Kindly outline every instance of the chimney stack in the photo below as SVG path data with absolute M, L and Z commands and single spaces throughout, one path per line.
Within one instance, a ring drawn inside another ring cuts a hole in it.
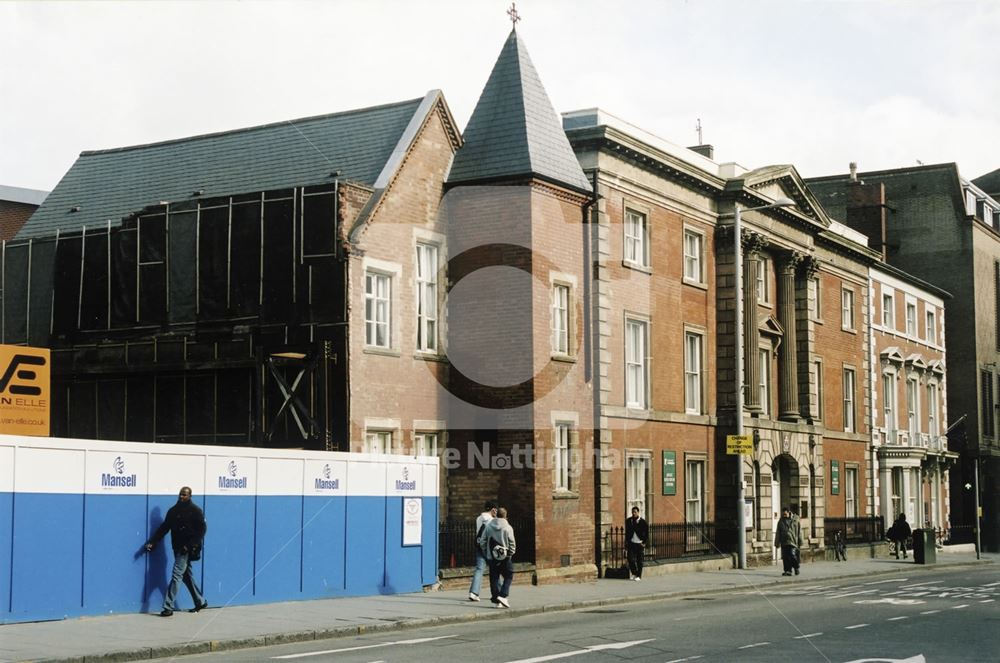
M 853 161 L 849 163 L 850 174 L 850 178 L 851 182 L 857 182 L 857 163 Z

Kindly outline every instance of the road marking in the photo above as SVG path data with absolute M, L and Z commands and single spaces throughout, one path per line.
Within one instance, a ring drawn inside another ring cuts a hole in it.
M 996 600 L 994 599 L 985 599 L 987 600 L 982 600 L 978 602 L 980 603 L 988 603 L 993 602 Z
M 863 583 L 866 585 L 874 585 L 901 582 L 905 582 L 909 579 L 905 578 L 899 579 L 892 579 Z
M 896 616 L 898 617 L 889 618 L 888 621 L 895 621 L 908 619 L 908 616 Z
M 991 583 L 983 585 L 981 586 L 985 587 L 989 587 L 1000 586 L 1000 582 L 993 582 L 995 583 Z
M 856 604 L 879 604 L 902 605 L 914 605 L 926 603 L 926 601 L 915 599 L 883 598 L 879 599 L 868 599 L 853 602 Z
M 863 590 L 838 594 L 834 594 L 827 597 L 828 600 L 831 599 L 841 598 L 858 595 L 862 595 L 875 593 L 880 590 L 874 589 L 870 589 L 868 590 Z
M 768 642 L 758 642 L 760 643 L 756 643 L 743 646 L 739 647 L 740 650 L 745 649 L 753 648 L 763 646 L 769 645 L 772 643 Z
M 336 653 L 363 650 L 397 645 L 416 644 L 457 637 L 457 635 L 442 636 L 404 640 L 366 645 L 337 649 L 286 655 L 272 657 L 272 659 L 294 659 Z
M 792 639 L 806 639 L 823 635 L 823 633 L 821 632 L 817 632 L 815 633 L 808 634 L 804 635 L 798 636 Z
M 952 606 L 951 609 L 960 609 L 967 608 L 968 606 L 968 604 L 960 604 L 962 605 Z
M 918 583 L 910 585 L 904 586 L 901 588 L 905 589 L 925 586 L 927 585 L 940 584 L 945 581 L 927 581 L 929 582 Z
M 597 651 L 612 650 L 619 650 L 653 641 L 655 639 L 646 639 L 634 641 L 604 644 L 590 646 L 580 650 L 526 659 L 519 659 L 515 661 L 510 661 L 507 663 L 537 663 L 580 655 Z
M 920 614 L 925 615 L 935 614 L 941 612 L 941 610 L 937 609 L 935 610 L 930 610 L 921 612 Z
M 847 630 L 851 630 L 866 627 L 870 625 L 868 624 L 857 624 L 850 626 L 844 628 Z
M 682 663 L 688 661 L 696 660 L 704 657 L 702 655 L 697 655 L 689 657 L 671 660 L 665 663 Z

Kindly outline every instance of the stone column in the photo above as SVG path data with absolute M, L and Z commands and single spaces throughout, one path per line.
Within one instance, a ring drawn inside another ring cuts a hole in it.
M 756 323 L 757 313 L 757 303 L 756 284 L 759 268 L 757 259 L 747 258 L 744 264 L 744 336 L 743 340 L 744 348 L 744 404 L 747 409 L 754 410 L 759 410 L 761 405 L 758 386 L 760 382 L 759 343 L 759 330 Z
M 784 337 L 779 354 L 779 418 L 784 420 L 799 421 L 797 345 L 796 321 L 796 270 L 805 257 L 802 253 L 791 251 L 781 254 L 778 270 L 778 319 L 784 331 Z
M 799 265 L 800 278 L 797 290 L 801 305 L 796 306 L 796 354 L 797 358 L 800 417 L 812 422 L 818 418 L 821 407 L 818 401 L 820 387 L 813 360 L 815 341 L 814 323 L 809 312 L 816 302 L 810 302 L 809 283 L 818 271 L 819 263 L 815 256 L 805 255 Z

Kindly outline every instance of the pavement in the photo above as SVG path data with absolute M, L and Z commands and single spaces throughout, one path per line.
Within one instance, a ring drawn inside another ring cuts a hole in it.
M 641 583 L 620 579 L 602 579 L 590 582 L 533 586 L 515 583 L 510 594 L 511 609 L 495 609 L 488 600 L 488 582 L 484 582 L 485 599 L 477 603 L 469 601 L 467 589 L 224 607 L 211 606 L 200 613 L 177 612 L 168 619 L 154 614 L 122 614 L 55 621 L 0 625 L 0 663 L 33 661 L 85 663 L 144 660 L 406 629 L 611 605 L 707 593 L 720 593 L 785 584 L 810 583 L 884 574 L 915 574 L 934 570 L 1000 562 L 1000 554 L 986 553 L 977 561 L 975 552 L 964 547 L 960 551 L 938 552 L 936 565 L 916 565 L 911 558 L 898 561 L 891 557 L 868 558 L 868 549 L 849 549 L 847 562 L 822 561 L 803 563 L 800 576 L 782 577 L 780 565 L 751 569 L 695 570 L 691 567 L 667 564 L 649 568 Z

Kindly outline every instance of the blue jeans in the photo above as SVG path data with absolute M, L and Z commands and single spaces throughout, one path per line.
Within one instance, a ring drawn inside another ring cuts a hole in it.
M 487 561 L 480 551 L 476 550 L 476 564 L 470 587 L 469 592 L 478 596 L 481 592 L 481 588 L 482 580 Z
M 491 601 L 495 603 L 499 597 L 506 598 L 509 596 L 509 592 L 513 578 L 514 571 L 512 559 L 509 556 L 507 559 L 498 561 L 494 560 L 489 560 L 489 574 L 491 594 Z M 501 575 L 503 578 L 502 586 L 500 582 Z
M 176 597 L 179 589 L 179 585 L 182 581 L 189 591 L 194 602 L 194 607 L 200 607 L 206 602 L 195 582 L 192 573 L 191 563 L 188 558 L 188 553 L 176 551 L 171 581 L 163 604 L 163 610 L 174 610 Z

